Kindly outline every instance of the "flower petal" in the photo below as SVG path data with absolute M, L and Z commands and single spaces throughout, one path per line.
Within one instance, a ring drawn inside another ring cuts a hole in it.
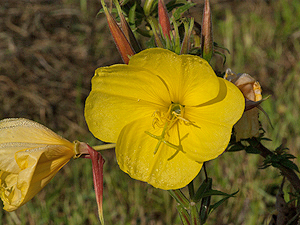
M 170 189 L 177 189 L 185 186 L 194 179 L 199 172 L 202 166 L 202 164 L 189 159 L 185 154 L 180 151 L 176 152 L 177 150 L 163 143 L 159 147 L 158 151 L 154 154 L 158 140 L 145 133 L 145 130 L 154 135 L 160 135 L 162 131 L 162 128 L 158 128 L 154 129 L 152 126 L 152 118 L 142 118 L 131 123 L 124 127 L 119 137 L 116 148 L 116 154 L 119 166 L 125 172 L 129 174 L 132 178 L 147 182 L 155 187 L 167 190 Z M 177 133 L 177 129 L 172 129 L 170 132 L 170 136 L 166 136 L 166 140 L 172 143 L 178 143 Z
M 149 71 L 139 67 L 123 65 L 117 65 L 113 66 L 97 69 L 94 77 L 92 80 L 92 90 L 86 101 L 85 112 L 85 117 L 90 130 L 96 137 L 103 141 L 115 143 L 120 132 L 123 127 L 134 120 L 145 117 L 151 117 L 153 113 L 157 110 L 167 111 L 169 109 L 164 105 L 169 105 L 171 102 L 169 92 L 167 88 L 160 78 Z
M 75 154 L 72 150 L 64 146 L 48 146 L 44 147 L 27 150 L 20 151 L 15 154 L 16 162 L 21 170 L 17 173 L 12 173 L 5 171 L 5 168 L 1 168 L 0 172 L 1 192 L 1 198 L 4 204 L 4 209 L 7 211 L 12 211 L 23 205 L 37 194 L 54 176 L 70 159 Z
M 0 144 L 4 143 L 15 142 L 26 143 L 45 144 L 49 144 L 66 145 L 73 149 L 73 144 L 68 141 L 55 133 L 46 127 L 36 122 L 23 118 L 11 118 L 5 119 L 0 121 Z
M 216 97 L 218 93 L 219 85 L 217 77 L 207 61 L 199 57 L 190 55 L 178 55 L 165 49 L 156 48 L 145 50 L 133 56 L 128 64 L 135 67 L 141 67 L 149 70 L 164 80 L 170 91 L 171 96 L 171 100 L 175 103 L 192 106 L 204 103 Z
M 207 161 L 215 158 L 224 151 L 230 140 L 232 127 L 243 114 L 245 101 L 242 93 L 231 83 L 219 77 L 220 87 L 220 91 L 218 97 L 204 104 L 194 107 L 186 107 L 185 112 L 185 117 L 196 124 L 199 128 L 192 125 L 188 126 L 184 125 L 180 125 L 180 131 L 181 137 L 188 134 L 188 138 L 182 142 L 183 150 L 186 151 L 186 155 L 192 159 L 201 162 Z
M 73 149 L 73 144 L 63 138 L 44 126 L 40 124 L 30 120 L 22 118 L 12 118 L 8 119 L 0 120 L 0 170 L 4 170 L 8 172 L 18 173 L 20 169 L 15 160 L 15 153 L 21 150 L 36 148 L 46 146 L 50 144 L 53 145 L 62 145 L 67 146 L 71 149 Z

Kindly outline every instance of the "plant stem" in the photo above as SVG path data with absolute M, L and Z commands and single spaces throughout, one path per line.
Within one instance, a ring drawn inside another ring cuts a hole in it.
M 198 212 L 197 207 L 195 202 L 190 202 L 190 208 L 191 216 L 191 220 L 193 225 L 200 225 L 199 213 Z

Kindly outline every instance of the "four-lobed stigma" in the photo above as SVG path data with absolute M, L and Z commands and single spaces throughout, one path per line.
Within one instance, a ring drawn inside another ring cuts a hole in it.
M 162 143 L 163 143 L 172 148 L 176 150 L 176 151 L 168 160 L 174 158 L 181 150 L 184 154 L 183 148 L 181 142 L 188 137 L 188 133 L 181 137 L 180 136 L 179 128 L 179 124 L 183 121 L 185 125 L 192 125 L 199 128 L 199 127 L 189 120 L 185 118 L 184 117 L 184 108 L 185 106 L 178 103 L 174 103 L 172 101 L 170 106 L 167 113 L 166 113 L 159 111 L 155 111 L 153 115 L 154 116 L 153 123 L 153 128 L 157 127 L 159 128 L 163 128 L 161 135 L 158 136 L 151 133 L 147 131 L 145 131 L 145 133 L 154 138 L 158 140 L 158 142 L 153 153 L 156 154 L 158 150 Z M 170 142 L 166 140 L 166 136 L 170 136 L 168 132 L 172 129 L 176 129 L 177 130 L 178 140 L 178 145 Z

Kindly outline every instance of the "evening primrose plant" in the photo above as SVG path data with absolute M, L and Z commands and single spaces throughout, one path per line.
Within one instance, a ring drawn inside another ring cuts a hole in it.
M 262 142 L 267 140 L 259 120 L 259 111 L 264 111 L 259 104 L 264 100 L 259 82 L 247 73 L 235 74 L 229 69 L 217 76 L 210 64 L 211 59 L 217 54 L 224 56 L 220 49 L 225 49 L 213 41 L 210 2 L 205 0 L 202 24 L 198 24 L 194 19 L 183 16 L 196 4 L 182 0 L 175 0 L 165 4 L 163 0 L 130 1 L 126 0 L 121 4 L 116 0 L 112 1 L 116 7 L 109 10 L 101 0 L 103 8 L 100 12 L 105 13 L 111 33 L 124 64 L 119 64 L 98 68 L 92 80 L 92 87 L 85 105 L 85 118 L 89 129 L 95 137 L 110 144 L 92 147 L 83 142 L 76 141 L 70 142 L 42 125 L 30 120 L 18 118 L 0 120 L 0 194 L 6 211 L 14 211 L 34 197 L 58 172 L 71 158 L 90 158 L 92 162 L 93 178 L 100 222 L 104 224 L 102 204 L 103 199 L 103 168 L 104 160 L 98 151 L 114 148 L 119 168 L 134 179 L 145 182 L 158 189 L 167 190 L 176 201 L 179 215 L 183 225 L 204 224 L 211 213 L 229 198 L 237 196 L 238 191 L 229 194 L 213 188 L 213 181 L 205 167 L 205 163 L 216 158 L 225 152 L 232 152 L 244 150 L 248 153 L 259 154 L 266 159 L 260 168 L 277 167 L 290 183 L 293 189 L 291 202 L 284 202 L 282 184 L 276 201 L 290 210 L 292 216 L 287 218 L 278 206 L 274 223 L 290 224 L 298 219 L 300 212 L 298 204 L 300 188 L 300 180 L 297 175 L 298 167 L 292 162 L 293 156 L 287 152 L 286 148 L 281 146 L 272 151 L 265 147 Z M 204 178 L 198 187 L 194 181 L 199 178 L 198 174 L 203 172 Z M 213 199 L 215 195 L 219 196 L 218 202 Z
M 155 187 L 169 191 L 172 197 L 179 203 L 177 207 L 183 224 L 204 224 L 209 214 L 227 199 L 238 193 L 227 194 L 212 188 L 212 179 L 208 177 L 204 163 L 217 157 L 226 150 L 231 152 L 245 150 L 249 153 L 261 154 L 266 159 L 263 168 L 273 165 L 280 169 L 283 175 L 288 177 L 295 191 L 299 191 L 299 179 L 294 170 L 298 171 L 298 167 L 291 161 L 293 157 L 284 151 L 270 151 L 261 142 L 266 139 L 258 117 L 259 110 L 263 111 L 259 103 L 263 102 L 260 83 L 246 73 L 236 75 L 228 69 L 223 79 L 216 76 L 209 64 L 213 56 L 218 54 L 226 58 L 221 49 L 230 52 L 213 41 L 211 13 L 209 1 L 205 0 L 202 25 L 197 24 L 194 19 L 182 16 L 195 4 L 187 1 L 170 1 L 166 6 L 163 0 L 146 0 L 143 5 L 139 2 L 123 1 L 121 6 L 117 0 L 113 1 L 117 9 L 108 11 L 105 2 L 101 0 L 102 5 L 114 40 L 125 65 L 115 65 L 97 69 L 92 80 L 92 89 L 86 101 L 85 116 L 90 131 L 102 141 L 116 143 L 116 158 L 121 169 L 135 179 L 147 182 Z M 195 189 L 193 181 L 203 166 L 206 178 L 199 187 Z M 221 200 L 212 205 L 211 198 L 214 194 L 224 196 Z M 189 197 L 185 196 L 181 190 L 184 186 L 188 187 Z M 136 37 L 146 37 L 147 41 L 139 44 Z M 113 17 L 111 12 L 115 12 L 119 20 L 119 25 Z M 235 124 L 234 133 L 231 128 Z

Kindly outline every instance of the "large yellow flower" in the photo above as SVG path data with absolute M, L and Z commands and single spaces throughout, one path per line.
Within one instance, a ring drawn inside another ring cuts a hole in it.
M 75 155 L 74 144 L 59 136 L 47 128 L 35 122 L 25 119 L 5 119 L 0 122 L 0 190 L 1 198 L 4 204 L 4 209 L 8 211 L 12 211 L 23 205 L 37 194 L 71 158 Z
M 163 189 L 176 189 L 186 186 L 199 172 L 204 162 L 215 158 L 221 154 L 228 144 L 231 134 L 232 127 L 241 116 L 244 110 L 244 100 L 243 96 L 237 87 L 224 79 L 217 77 L 208 63 L 199 57 L 188 55 L 178 55 L 168 50 L 156 48 L 143 51 L 131 57 L 128 65 L 115 65 L 97 69 L 92 82 L 92 90 L 86 102 L 85 115 L 90 131 L 98 138 L 106 142 L 116 142 L 116 155 L 120 168 L 133 178 L 147 182 L 156 187 Z

